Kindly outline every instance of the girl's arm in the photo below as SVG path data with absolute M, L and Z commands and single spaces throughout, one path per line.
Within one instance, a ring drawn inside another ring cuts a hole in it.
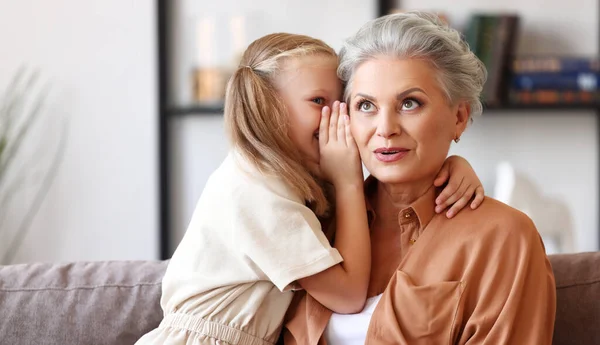
M 335 102 L 330 116 L 328 107 L 323 107 L 319 136 L 321 161 L 320 166 L 322 176 L 332 182 L 335 188 L 336 206 L 336 226 L 335 247 L 343 258 L 343 262 L 317 274 L 298 280 L 299 284 L 319 302 L 339 314 L 360 312 L 363 308 L 366 298 L 369 281 L 371 264 L 370 239 L 363 185 L 364 181 L 359 153 L 350 131 L 346 105 Z

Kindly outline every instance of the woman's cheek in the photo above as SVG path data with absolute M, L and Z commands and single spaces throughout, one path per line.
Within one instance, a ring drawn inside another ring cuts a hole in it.
M 359 116 L 355 115 L 356 116 L 350 115 L 350 126 L 351 132 L 358 145 L 360 140 L 363 145 L 366 138 L 368 136 L 367 133 L 369 130 L 369 125 L 367 121 Z

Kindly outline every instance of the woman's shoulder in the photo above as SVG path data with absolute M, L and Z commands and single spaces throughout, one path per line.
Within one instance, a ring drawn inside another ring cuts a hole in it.
M 539 234 L 531 218 L 525 213 L 495 199 L 486 197 L 478 209 L 474 210 L 464 210 L 457 215 L 456 219 L 464 226 L 467 231 L 472 231 L 475 237 L 487 238 L 491 237 L 497 240 L 501 239 L 508 242 L 539 240 Z
M 475 215 L 479 212 L 483 218 L 483 216 L 497 218 L 509 224 L 516 222 L 518 223 L 525 222 L 531 222 L 530 218 L 523 212 L 508 205 L 496 199 L 486 196 L 479 209 L 473 210 Z

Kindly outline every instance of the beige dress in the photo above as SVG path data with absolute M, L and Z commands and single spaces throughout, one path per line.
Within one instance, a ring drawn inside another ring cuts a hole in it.
M 342 261 L 339 252 L 330 246 L 314 213 L 278 178 L 261 174 L 238 154 L 231 152 L 222 164 L 210 177 L 199 201 L 186 233 L 169 264 L 163 281 L 161 305 L 165 315 L 159 327 L 142 337 L 136 344 L 195 344 L 239 344 L 264 345 L 276 343 L 285 313 L 291 301 L 296 280 L 318 273 Z

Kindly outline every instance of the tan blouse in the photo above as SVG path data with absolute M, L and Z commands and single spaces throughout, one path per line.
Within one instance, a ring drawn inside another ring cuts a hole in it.
M 552 270 L 540 237 L 532 221 L 525 214 L 488 197 L 476 211 L 466 208 L 450 219 L 434 212 L 436 190 L 433 186 L 409 207 L 400 211 L 397 220 L 399 263 L 373 314 L 366 337 L 366 344 L 533 344 L 538 345 L 551 344 L 556 308 L 555 283 Z M 297 294 L 288 313 L 284 333 L 285 344 L 327 344 L 322 336 L 332 312 L 304 292 Z M 372 205 L 376 199 L 377 182 L 373 177 L 366 181 L 367 200 Z M 372 233 L 378 210 L 369 207 Z

